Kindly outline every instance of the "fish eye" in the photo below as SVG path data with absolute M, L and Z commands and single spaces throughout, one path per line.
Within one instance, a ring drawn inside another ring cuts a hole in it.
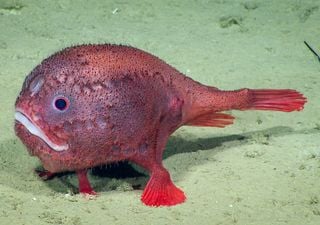
M 69 102 L 67 98 L 59 96 L 60 97 L 57 97 L 54 101 L 54 106 L 57 110 L 61 111 L 65 111 L 68 107 L 69 106 Z

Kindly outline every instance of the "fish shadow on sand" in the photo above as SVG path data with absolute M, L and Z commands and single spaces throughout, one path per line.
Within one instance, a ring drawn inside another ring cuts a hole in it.
M 250 132 L 239 134 L 207 138 L 200 138 L 188 140 L 186 138 L 175 135 L 171 136 L 167 144 L 163 159 L 166 159 L 177 154 L 197 152 L 198 151 L 211 151 L 216 154 L 221 151 L 226 151 L 227 149 L 251 143 L 255 143 L 263 145 L 268 145 L 269 138 L 274 137 L 284 136 L 292 134 L 315 133 L 320 131 L 316 129 L 296 131 L 289 127 L 279 126 L 263 130 Z M 100 192 L 105 192 L 113 190 L 119 190 L 123 191 L 135 189 L 143 189 L 148 179 L 147 173 L 140 168 L 127 162 L 122 162 L 104 166 L 92 168 L 90 179 L 92 185 L 95 191 Z M 76 194 L 77 186 L 76 175 L 68 176 L 64 176 L 73 173 L 61 173 L 52 181 L 46 183 L 53 191 L 65 193 L 66 189 L 73 190 Z M 185 173 L 185 168 L 177 166 L 175 169 L 175 173 L 181 176 Z M 193 166 L 203 164 L 205 159 L 199 159 L 195 160 Z M 64 187 L 60 187 L 62 182 Z M 129 187 L 127 188 L 122 188 L 121 186 Z M 57 185 L 57 179 L 60 185 Z M 169 172 L 172 168 L 168 168 Z M 189 133 L 188 136 L 193 135 Z
M 249 132 L 238 134 L 222 136 L 207 138 L 199 138 L 195 140 L 189 141 L 184 139 L 180 137 L 172 136 L 168 142 L 166 149 L 164 153 L 164 159 L 169 157 L 175 154 L 183 153 L 194 152 L 201 150 L 210 150 L 214 151 L 221 146 L 225 146 L 224 150 L 230 148 L 243 145 L 254 142 L 254 143 L 268 145 L 269 138 L 274 137 L 283 136 L 292 134 L 305 133 L 301 131 L 294 131 L 293 128 L 282 126 L 275 127 L 263 130 Z

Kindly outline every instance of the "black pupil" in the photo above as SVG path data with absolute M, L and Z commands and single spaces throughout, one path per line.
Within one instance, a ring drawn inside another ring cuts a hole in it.
M 55 105 L 57 109 L 62 110 L 66 109 L 67 104 L 66 100 L 62 99 L 58 99 L 55 101 Z

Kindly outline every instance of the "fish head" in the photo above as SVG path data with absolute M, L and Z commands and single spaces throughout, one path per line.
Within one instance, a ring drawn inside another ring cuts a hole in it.
M 94 72 L 87 65 L 82 63 L 82 59 L 72 54 L 60 53 L 47 58 L 31 72 L 26 78 L 23 84 L 22 89 L 15 103 L 15 131 L 17 135 L 27 147 L 30 154 L 39 157 L 46 169 L 52 172 L 56 172 L 73 169 L 72 163 L 82 164 L 78 161 L 83 159 L 88 152 L 84 152 L 99 146 L 100 148 L 102 135 L 105 135 L 105 129 L 107 125 L 105 109 L 105 99 L 102 86 L 98 83 L 91 79 Z M 95 88 L 90 84 L 95 83 Z M 86 167 L 91 165 L 82 165 Z

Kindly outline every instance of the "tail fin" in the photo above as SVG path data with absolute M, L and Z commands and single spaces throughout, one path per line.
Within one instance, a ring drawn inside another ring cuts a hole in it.
M 202 89 L 195 91 L 193 95 L 190 98 L 189 108 L 186 108 L 183 120 L 185 125 L 198 126 L 208 126 L 223 127 L 232 123 L 234 118 L 228 115 L 220 113 L 221 112 L 231 110 L 266 110 L 287 112 L 302 111 L 307 100 L 300 92 L 290 89 L 251 89 L 245 88 L 231 91 L 225 91 L 214 89 Z
M 302 94 L 297 91 L 290 89 L 279 89 L 281 90 L 273 89 L 250 89 L 250 106 L 246 109 L 263 110 L 269 110 L 287 112 L 300 111 L 304 108 L 304 104 L 308 101 Z

